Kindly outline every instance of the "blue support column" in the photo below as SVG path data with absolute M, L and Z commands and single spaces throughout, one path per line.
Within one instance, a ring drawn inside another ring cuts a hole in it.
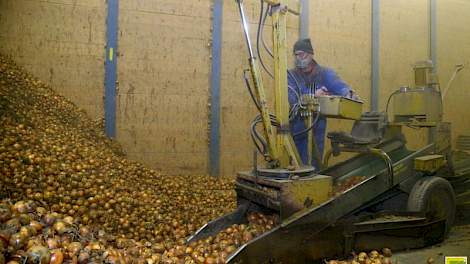
M 108 137 L 115 138 L 116 134 L 116 92 L 117 70 L 117 60 L 118 30 L 119 0 L 107 0 L 107 17 L 106 24 L 107 28 L 106 35 L 107 42 L 106 46 L 105 63 L 105 100 L 104 104 L 105 118 L 105 132 Z
M 372 28 L 372 44 L 371 61 L 372 59 L 371 68 L 371 111 L 379 111 L 379 98 L 380 66 L 380 0 L 372 0 L 372 22 L 371 20 Z
M 300 39 L 302 39 L 309 38 L 309 11 L 310 13 L 309 6 L 309 0 L 300 0 L 300 14 L 299 18 L 300 20 L 299 31 Z
M 434 67 L 434 71 L 437 72 L 437 5 L 436 0 L 430 0 L 430 59 L 432 60 Z
M 212 62 L 211 75 L 210 124 L 209 162 L 209 172 L 211 176 L 217 177 L 220 173 L 220 100 L 221 66 L 222 25 L 223 19 L 223 0 L 214 0 L 212 27 L 213 31 L 212 38 Z

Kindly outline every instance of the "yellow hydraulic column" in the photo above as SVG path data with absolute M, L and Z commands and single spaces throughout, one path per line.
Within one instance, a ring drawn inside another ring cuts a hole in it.
M 272 0 L 272 10 L 273 42 L 274 70 L 275 100 L 275 110 L 276 116 L 280 125 L 277 135 L 276 142 L 279 158 L 280 166 L 284 168 L 292 165 L 297 168 L 302 165 L 298 152 L 289 129 L 289 113 L 287 69 L 287 13 L 289 10 L 287 6 L 287 0 Z
M 271 155 L 271 159 L 278 160 L 278 149 L 276 148 L 273 127 L 270 120 L 269 113 L 266 96 L 258 64 L 255 57 L 250 58 L 250 62 L 252 77 L 255 88 L 255 92 L 258 100 L 260 104 L 261 112 L 263 123 L 264 133 L 266 137 L 267 143 L 268 151 Z
M 255 90 L 255 95 L 260 105 L 260 113 L 263 121 L 263 125 L 264 133 L 267 143 L 268 152 L 270 156 L 273 166 L 278 166 L 278 150 L 276 144 L 275 133 L 273 127 L 271 123 L 270 116 L 266 96 L 257 58 L 254 55 L 248 31 L 248 25 L 244 11 L 243 0 L 237 0 L 238 5 L 241 18 L 244 30 L 245 38 L 250 57 L 249 60 L 250 65 L 250 69 Z

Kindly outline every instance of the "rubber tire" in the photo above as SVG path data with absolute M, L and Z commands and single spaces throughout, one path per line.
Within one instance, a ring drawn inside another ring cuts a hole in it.
M 431 218 L 433 220 L 437 220 L 440 218 L 446 218 L 446 231 L 445 235 L 447 235 L 450 230 L 455 219 L 456 209 L 456 201 L 455 194 L 451 185 L 448 181 L 440 177 L 431 176 L 429 177 L 425 177 L 417 181 L 414 185 L 409 196 L 407 207 L 408 211 L 417 212 L 425 212 L 427 217 Z M 434 203 L 435 206 L 437 201 L 438 205 L 437 211 L 430 210 L 436 207 L 431 207 L 430 203 Z M 435 198 L 439 196 L 439 200 Z

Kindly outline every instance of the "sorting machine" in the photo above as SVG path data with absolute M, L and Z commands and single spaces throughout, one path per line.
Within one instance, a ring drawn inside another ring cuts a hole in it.
M 260 113 L 253 127 L 256 131 L 256 124 L 262 124 L 262 135 L 253 130 L 258 152 L 266 159 L 265 166 L 259 166 L 255 154 L 252 169 L 238 173 L 235 185 L 238 207 L 234 212 L 208 223 L 187 240 L 191 242 L 214 235 L 233 224 L 247 223 L 246 215 L 253 211 L 277 215 L 280 221 L 276 227 L 242 246 L 228 258 L 228 263 L 309 263 L 335 257 L 343 257 L 353 250 L 367 250 L 387 247 L 396 250 L 424 247 L 443 240 L 451 228 L 455 215 L 455 194 L 446 177 L 452 173 L 450 153 L 451 124 L 442 121 L 442 99 L 437 77 L 434 73 L 432 63 L 428 61 L 417 63 L 414 68 L 415 80 L 414 87 L 402 87 L 391 95 L 384 112 L 362 112 L 362 102 L 340 97 L 305 95 L 301 98 L 303 107 L 300 113 L 305 119 L 306 127 L 312 127 L 318 115 L 334 118 L 355 120 L 350 132 L 330 132 L 327 136 L 332 146 L 323 160 L 318 159 L 317 167 L 307 164 L 302 164 L 289 129 L 289 104 L 287 98 L 287 57 L 286 18 L 288 14 L 298 14 L 295 8 L 290 7 L 287 0 L 263 0 L 267 10 L 259 19 L 263 24 L 267 16 L 271 16 L 273 45 L 272 50 L 274 65 L 274 115 L 269 111 L 260 68 L 260 53 L 256 56 L 249 37 L 248 26 L 244 11 L 243 0 L 237 0 L 249 53 L 249 60 L 252 86 L 247 82 L 250 93 Z M 415 149 L 410 148 L 404 133 L 406 127 L 428 131 L 426 144 Z M 345 190 L 339 190 L 338 186 L 352 178 L 361 179 Z M 311 157 L 315 157 L 315 141 L 308 130 Z M 330 165 L 331 156 L 343 156 L 350 153 L 343 161 Z M 261 24 L 257 32 L 264 30 Z

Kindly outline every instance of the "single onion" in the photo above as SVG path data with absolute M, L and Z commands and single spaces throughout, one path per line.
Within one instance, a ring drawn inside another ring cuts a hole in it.
M 28 213 L 28 209 L 27 204 L 23 201 L 19 201 L 15 203 L 12 208 L 14 212 L 21 214 Z
M 58 221 L 54 223 L 53 228 L 59 235 L 61 235 L 68 231 L 68 229 L 65 223 L 61 221 Z
M 88 263 L 89 257 L 90 259 L 90 254 L 88 252 L 84 251 L 81 251 L 79 255 L 77 261 L 78 259 L 78 263 L 83 264 Z
M 10 237 L 9 244 L 11 246 L 15 249 L 19 249 L 23 247 L 26 243 L 27 237 L 20 233 L 15 233 Z
M 382 252 L 385 257 L 391 257 L 392 255 L 392 251 L 388 248 L 384 248 L 383 247 Z
M 9 205 L 3 203 L 1 204 L 0 205 L 0 222 L 2 222 L 2 223 L 12 218 L 12 213 Z
M 82 244 L 78 242 L 73 242 L 69 244 L 67 248 L 67 252 L 68 252 L 70 256 L 78 255 L 82 248 Z
M 46 248 L 42 246 L 32 246 L 27 252 L 28 259 L 28 263 L 33 264 L 49 264 L 51 259 L 51 256 L 47 248 Z
M 51 257 L 50 264 L 62 264 L 64 260 L 64 255 L 62 251 L 58 249 L 55 249 L 51 251 Z
M 60 243 L 58 238 L 54 237 L 50 238 L 48 238 L 46 242 L 49 249 L 56 249 L 60 247 Z

